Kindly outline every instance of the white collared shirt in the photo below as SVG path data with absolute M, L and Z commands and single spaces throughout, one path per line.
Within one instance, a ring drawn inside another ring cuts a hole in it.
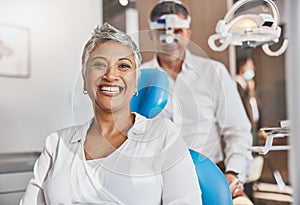
M 241 178 L 246 175 L 251 165 L 252 155 L 248 149 L 252 144 L 251 126 L 233 80 L 224 65 L 219 62 L 191 54 L 187 49 L 181 72 L 177 76 L 175 81 L 169 77 L 170 87 L 170 95 L 166 106 L 160 115 L 164 116 L 172 120 L 177 126 L 181 128 L 181 134 L 189 146 L 193 149 L 210 157 L 215 163 L 224 160 L 223 152 L 221 146 L 221 136 L 224 136 L 224 140 L 226 144 L 224 151 L 226 156 L 225 160 L 226 170 L 234 171 L 241 174 Z M 156 56 L 152 60 L 143 64 L 142 68 L 160 67 Z
M 157 118 L 149 120 L 136 113 L 136 119 L 133 127 L 129 130 L 127 139 L 122 145 L 106 158 L 85 161 L 84 152 L 84 143 L 87 131 L 90 127 L 91 121 L 88 122 L 81 126 L 75 126 L 58 131 L 52 134 L 47 137 L 45 147 L 41 155 L 35 164 L 34 169 L 34 176 L 30 181 L 24 196 L 20 203 L 25 205 L 46 204 L 54 205 L 59 204 L 96 204 L 149 205 L 172 204 L 176 205 L 185 204 L 201 204 L 201 193 L 192 160 L 187 148 L 182 138 L 178 136 L 178 132 L 173 124 L 169 120 Z

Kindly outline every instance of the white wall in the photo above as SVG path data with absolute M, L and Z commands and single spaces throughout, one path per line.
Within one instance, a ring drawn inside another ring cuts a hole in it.
M 72 96 L 73 88 L 75 85 L 79 88 L 75 93 L 80 97 L 76 99 L 75 103 L 77 111 L 75 119 L 86 118 L 86 116 L 79 116 L 80 113 L 86 115 L 84 111 L 78 107 L 87 104 L 81 98 L 81 83 L 77 79 L 80 72 L 80 60 L 83 47 L 88 38 L 89 38 L 93 28 L 102 21 L 102 0 L 0 0 L 0 25 L 9 25 L 29 28 L 31 37 L 30 42 L 30 63 L 31 75 L 28 79 L 4 77 L 0 77 L 0 153 L 34 151 L 41 151 L 44 144 L 45 137 L 51 132 L 64 127 L 69 126 L 74 124 L 72 108 Z

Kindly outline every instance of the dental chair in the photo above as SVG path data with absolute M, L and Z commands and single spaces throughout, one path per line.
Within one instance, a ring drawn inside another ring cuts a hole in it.
M 163 109 L 167 103 L 169 93 L 168 88 L 168 77 L 165 71 L 159 69 L 153 68 L 146 69 L 142 69 L 140 79 L 138 85 L 138 95 L 133 97 L 130 104 L 132 112 L 136 112 L 148 118 L 152 118 L 158 115 Z M 202 199 L 203 205 L 232 205 L 232 199 L 230 190 L 227 181 L 225 177 L 219 168 L 207 157 L 193 150 L 189 150 L 194 163 L 198 179 L 199 185 L 201 189 L 202 193 Z

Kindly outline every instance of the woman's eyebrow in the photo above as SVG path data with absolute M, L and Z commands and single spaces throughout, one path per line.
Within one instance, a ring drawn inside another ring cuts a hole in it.
M 106 58 L 102 56 L 95 56 L 90 60 L 101 59 L 107 61 L 107 58 Z
M 132 63 L 132 62 L 130 58 L 129 58 L 123 57 L 125 58 L 119 58 L 119 60 L 126 60 L 130 61 L 131 65 Z

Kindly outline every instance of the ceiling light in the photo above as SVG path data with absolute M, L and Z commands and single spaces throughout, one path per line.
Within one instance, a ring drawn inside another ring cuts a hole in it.
M 129 2 L 127 1 L 129 0 L 119 0 L 119 3 L 123 6 L 127 6 Z

